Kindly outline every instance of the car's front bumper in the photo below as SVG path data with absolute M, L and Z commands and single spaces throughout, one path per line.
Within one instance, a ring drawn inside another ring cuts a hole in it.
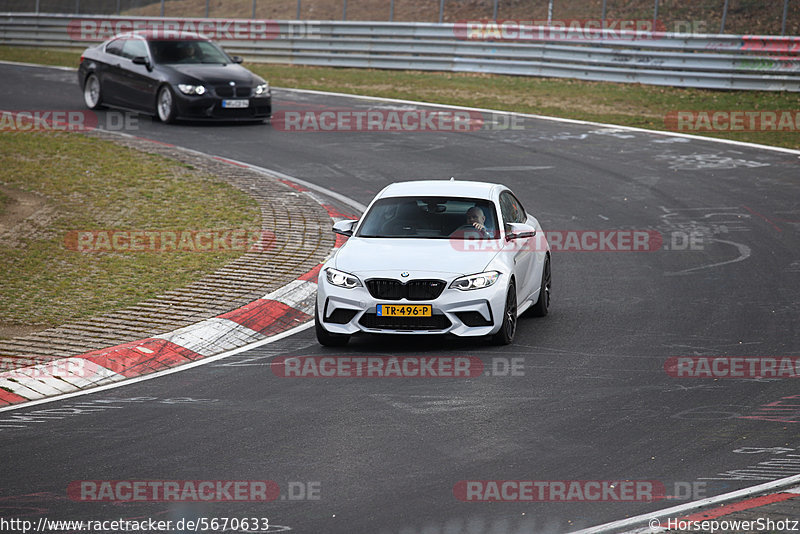
M 195 95 L 185 95 L 176 90 L 177 118 L 191 119 L 240 120 L 257 120 L 270 118 L 272 113 L 271 95 L 261 97 L 239 98 L 235 100 L 249 100 L 247 108 L 224 108 L 222 104 L 224 100 L 231 100 L 212 95 L 199 96 Z
M 459 276 L 444 276 L 440 273 L 416 273 L 415 279 L 437 279 L 446 281 L 446 287 L 437 298 L 429 300 L 391 300 L 375 298 L 366 287 L 366 280 L 373 278 L 392 278 L 382 274 L 360 278 L 363 286 L 347 289 L 335 286 L 328 281 L 323 267 L 319 276 L 317 297 L 318 317 L 324 329 L 330 333 L 347 335 L 359 333 L 392 334 L 450 334 L 458 336 L 482 336 L 496 333 L 501 326 L 509 276 L 503 275 L 490 287 L 467 291 L 450 289 L 449 285 Z M 408 305 L 431 304 L 432 316 L 428 318 L 383 318 L 376 315 L 378 304 Z

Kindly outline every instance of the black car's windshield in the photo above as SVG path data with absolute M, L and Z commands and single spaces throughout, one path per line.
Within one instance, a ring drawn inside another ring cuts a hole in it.
M 404 238 L 454 239 L 494 239 L 499 237 L 496 211 L 491 201 L 481 199 L 429 197 L 397 197 L 378 200 L 365 215 L 357 235 L 359 237 Z
M 159 41 L 150 41 L 149 44 L 155 62 L 159 64 L 188 64 L 211 63 L 221 64 L 230 63 L 231 59 L 221 50 L 211 42 L 199 40 L 187 40 L 183 41 L 175 40 L 163 40 Z

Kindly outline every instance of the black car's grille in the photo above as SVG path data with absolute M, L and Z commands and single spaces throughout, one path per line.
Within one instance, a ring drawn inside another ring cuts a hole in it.
M 243 98 L 251 96 L 251 87 L 233 87 L 229 85 L 221 85 L 214 88 L 218 96 L 225 98 Z
M 414 280 L 404 283 L 394 279 L 371 279 L 366 281 L 367 289 L 374 298 L 385 300 L 399 300 L 403 298 L 416 301 L 425 300 L 432 300 L 438 298 L 445 288 L 446 282 L 441 280 Z
M 444 315 L 434 315 L 427 317 L 391 317 L 379 316 L 375 313 L 364 313 L 358 322 L 366 328 L 396 330 L 444 330 L 452 325 L 451 321 Z

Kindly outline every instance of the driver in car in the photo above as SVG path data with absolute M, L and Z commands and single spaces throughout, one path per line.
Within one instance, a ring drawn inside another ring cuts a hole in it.
M 466 212 L 466 226 L 472 226 L 478 230 L 483 232 L 488 234 L 488 232 L 484 224 L 486 219 L 485 215 L 482 209 L 476 206 L 474 206 Z
M 491 237 L 491 234 L 485 225 L 486 218 L 485 214 L 481 208 L 477 206 L 473 206 L 467 210 L 465 224 L 456 229 L 451 235 L 454 235 L 463 233 L 466 235 L 472 235 L 471 229 L 478 230 L 474 237 L 483 238 Z

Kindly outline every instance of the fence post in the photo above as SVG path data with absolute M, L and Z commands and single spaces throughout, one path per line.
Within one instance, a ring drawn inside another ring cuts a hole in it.
M 38 14 L 39 12 L 40 4 L 40 0 L 36 0 L 35 7 L 35 13 Z
M 118 16 L 121 15 L 121 0 L 117 0 L 116 3 L 116 13 Z
M 300 20 L 301 14 L 301 0 L 297 0 L 296 19 L 299 20 Z
M 786 28 L 786 23 L 787 19 L 788 9 L 789 0 L 785 0 L 784 3 L 782 19 L 781 34 L 781 36 L 785 36 Z
M 252 12 L 251 19 L 255 19 L 256 17 L 256 0 L 252 0 Z
M 653 21 L 653 31 L 655 31 L 657 27 L 658 11 L 659 4 L 659 0 L 655 0 L 654 10 Z
M 439 17 L 438 22 L 441 23 L 443 22 L 444 1 L 445 0 L 440 0 Z
M 548 5 L 548 9 L 547 20 L 548 26 L 550 26 L 552 21 L 553 7 L 553 0 L 549 0 Z
M 161 0 L 160 5 L 160 16 L 163 17 L 164 17 L 165 13 L 165 0 Z
M 390 8 L 389 21 L 392 22 L 394 18 L 394 0 L 390 0 Z
M 80 0 L 76 0 L 75 11 L 76 14 L 79 14 L 80 12 Z
M 723 9 L 721 24 L 720 30 L 719 32 L 720 34 L 724 33 L 729 4 L 729 0 L 725 0 L 724 4 Z
M 602 5 L 601 24 L 603 29 L 605 29 L 606 11 L 607 13 L 606 7 L 607 9 L 607 2 L 608 1 L 604 0 L 602 1 Z
M 498 9 L 498 1 L 500 0 L 494 0 L 493 5 L 493 13 L 492 20 L 497 21 Z

